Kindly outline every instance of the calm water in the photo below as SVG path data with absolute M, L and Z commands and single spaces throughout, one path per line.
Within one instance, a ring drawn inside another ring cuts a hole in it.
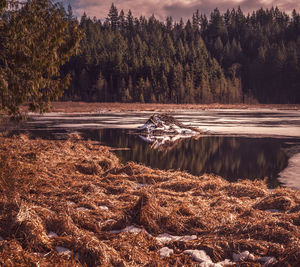
M 263 179 L 267 177 L 269 186 L 273 187 L 279 185 L 278 177 L 278 173 L 287 167 L 288 163 L 288 157 L 284 150 L 289 147 L 287 140 L 283 140 L 271 138 L 256 138 L 238 137 L 216 136 L 207 136 L 180 140 L 170 145 L 154 149 L 150 144 L 143 141 L 140 137 L 118 129 L 106 129 L 93 132 L 87 131 L 85 136 L 117 148 L 130 148 L 121 150 L 114 151 L 120 158 L 123 162 L 130 161 L 139 162 L 152 167 L 162 169 L 173 169 L 186 170 L 193 174 L 198 175 L 205 173 L 212 173 L 220 175 L 230 181 L 235 181 L 240 178 L 259 179 Z
M 125 162 L 130 161 L 139 162 L 155 168 L 166 169 L 175 169 L 185 170 L 193 174 L 200 175 L 204 173 L 214 173 L 222 176 L 230 181 L 234 181 L 239 178 L 260 179 L 267 178 L 268 184 L 272 187 L 282 184 L 300 190 L 300 111 L 278 110 L 226 110 L 186 111 L 182 110 L 172 113 L 177 119 L 183 123 L 206 130 L 208 135 L 190 139 L 180 140 L 170 145 L 154 149 L 152 145 L 144 141 L 137 135 L 131 134 L 129 130 L 141 125 L 151 116 L 153 112 L 104 113 L 66 114 L 51 113 L 44 116 L 32 115 L 31 120 L 20 126 L 15 132 L 27 132 L 33 137 L 41 137 L 53 139 L 65 139 L 69 133 L 77 132 L 87 139 L 97 140 L 103 144 L 117 148 L 125 149 L 113 151 Z

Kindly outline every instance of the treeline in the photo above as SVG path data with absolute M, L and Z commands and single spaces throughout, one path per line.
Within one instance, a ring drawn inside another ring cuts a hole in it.
M 208 103 L 215 102 L 226 103 L 258 101 L 264 103 L 300 103 L 300 15 L 295 11 L 289 16 L 275 8 L 265 10 L 261 9 L 245 16 L 240 8 L 221 14 L 217 8 L 211 14 L 209 19 L 198 11 L 193 14 L 191 20 L 175 22 L 169 16 L 164 23 L 151 16 L 148 20 L 144 17 L 134 18 L 130 10 L 126 15 L 112 4 L 111 8 L 105 21 L 88 18 L 86 14 L 82 16 L 79 25 L 85 35 L 81 43 L 81 54 L 72 58 L 70 62 L 63 67 L 62 72 L 71 72 L 72 78 L 71 84 L 64 96 L 64 100 L 105 101 L 138 102 L 180 103 Z M 74 20 L 70 5 L 67 13 L 70 20 Z

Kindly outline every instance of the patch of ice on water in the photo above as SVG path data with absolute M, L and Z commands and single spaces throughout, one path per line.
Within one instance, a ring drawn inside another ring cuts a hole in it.
M 54 232 L 50 231 L 47 236 L 50 238 L 56 238 L 59 236 Z
M 167 248 L 169 247 L 164 247 L 162 248 L 158 251 L 159 253 L 160 258 L 164 258 L 169 257 L 173 254 L 174 254 L 174 250 L 172 249 Z
M 196 235 L 178 236 L 174 236 L 167 233 L 163 233 L 165 234 L 161 234 L 156 237 L 156 240 L 162 243 L 165 243 L 177 241 L 187 241 L 196 240 L 197 238 L 197 236 Z

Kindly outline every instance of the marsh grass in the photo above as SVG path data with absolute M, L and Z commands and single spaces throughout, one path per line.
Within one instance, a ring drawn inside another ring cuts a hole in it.
M 26 136 L 22 135 L 11 138 L 0 137 L 0 234 L 4 239 L 0 244 L 0 265 L 9 266 L 95 266 L 197 266 L 191 257 L 182 252 L 187 249 L 204 249 L 215 262 L 232 258 L 232 254 L 247 250 L 256 256 L 273 256 L 277 258 L 279 266 L 299 266 L 300 253 L 299 249 L 300 207 L 300 192 L 284 188 L 278 188 L 271 192 L 263 181 L 240 181 L 236 183 L 230 183 L 220 177 L 209 175 L 196 177 L 184 172 L 155 170 L 135 163 L 121 164 L 118 158 L 105 147 L 99 145 L 95 142 L 81 140 L 77 137 L 70 137 L 68 141 L 31 140 Z M 171 241 L 166 244 L 160 243 L 155 237 L 163 232 L 179 236 L 196 234 L 197 239 L 186 241 Z M 157 251 L 164 246 L 174 249 L 174 254 L 169 258 L 161 259 Z M 132 224 L 142 230 L 138 233 L 117 232 Z M 71 255 L 58 254 L 56 247 L 66 247 L 71 251 Z M 248 260 L 240 266 L 261 266 L 258 261 Z M 55 232 L 59 237 L 50 237 L 48 232 Z

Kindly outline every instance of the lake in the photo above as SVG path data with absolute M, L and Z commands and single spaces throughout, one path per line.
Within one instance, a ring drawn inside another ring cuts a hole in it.
M 138 135 L 132 133 L 132 129 L 142 125 L 154 112 L 130 112 L 74 113 L 70 114 L 54 113 L 48 113 L 43 116 L 30 113 L 30 120 L 20 125 L 16 132 L 27 132 L 33 137 L 40 137 L 54 139 L 66 139 L 69 133 L 79 133 L 86 139 L 96 140 L 102 144 L 117 148 L 113 151 L 123 162 L 132 161 L 138 162 L 154 168 L 180 170 L 185 170 L 193 174 L 198 175 L 209 173 L 220 175 L 230 181 L 235 181 L 239 179 L 266 179 L 270 188 L 280 185 L 291 187 L 300 190 L 300 111 L 294 110 L 247 109 L 243 110 L 211 110 L 195 111 L 177 110 L 169 113 L 186 125 L 197 127 L 205 131 L 204 135 L 192 138 L 179 139 L 166 145 L 157 147 L 150 143 L 145 141 Z

